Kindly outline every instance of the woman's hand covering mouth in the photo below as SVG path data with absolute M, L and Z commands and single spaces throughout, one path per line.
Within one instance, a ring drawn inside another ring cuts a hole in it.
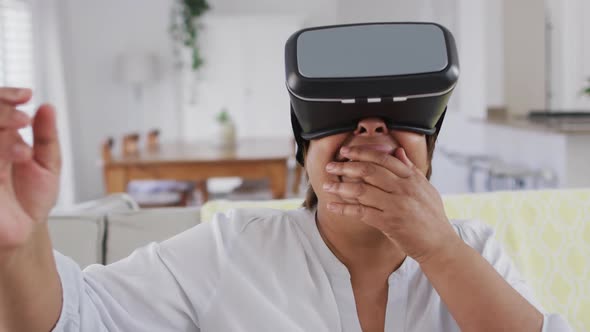
M 368 143 L 362 144 L 347 145 L 347 147 L 352 147 L 383 152 L 393 156 L 396 148 L 393 144 L 383 143 Z M 338 176 L 338 180 L 341 182 L 355 183 L 362 182 L 362 179 L 356 178 L 349 178 L 345 176 Z M 335 160 L 337 162 L 348 162 L 355 161 L 341 155 L 339 151 Z

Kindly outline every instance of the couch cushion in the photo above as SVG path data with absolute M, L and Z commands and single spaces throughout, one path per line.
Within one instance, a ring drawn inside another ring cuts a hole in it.
M 285 210 L 291 209 L 295 209 L 302 206 L 303 200 L 299 197 L 294 199 L 263 200 L 255 201 L 241 201 L 219 200 L 215 200 L 209 201 L 202 206 L 201 211 L 201 221 L 206 222 L 210 221 L 216 213 L 227 211 L 234 208 L 269 208 Z
M 502 243 L 527 281 L 533 289 L 537 298 L 547 311 L 565 314 L 576 331 L 590 331 L 590 254 L 590 190 L 553 190 L 554 191 L 518 192 L 502 192 L 472 195 L 445 196 L 445 209 L 450 218 L 461 219 L 468 218 L 481 220 L 494 227 L 497 239 Z
M 111 263 L 126 257 L 130 255 L 135 249 L 142 247 L 152 242 L 161 242 L 198 224 L 200 220 L 200 209 L 196 207 L 191 207 L 187 208 L 165 208 L 143 209 L 138 211 L 116 212 L 107 214 L 107 229 L 105 238 L 106 244 L 106 264 Z
M 127 194 L 115 194 L 106 197 L 76 205 L 66 210 L 56 210 L 52 212 L 48 220 L 48 225 L 53 246 L 57 250 L 63 254 L 70 257 L 82 267 L 92 264 L 104 262 L 103 251 L 103 242 L 105 219 L 106 214 L 111 211 L 129 211 L 138 209 L 137 205 Z
M 590 331 L 590 252 L 590 190 L 548 190 L 544 191 L 499 192 L 478 194 L 452 195 L 443 197 L 446 213 L 450 219 L 478 219 L 494 227 L 497 238 L 511 256 L 524 277 L 531 286 L 537 298 L 547 311 L 564 314 L 575 329 L 579 331 Z M 202 209 L 202 221 L 209 221 L 215 213 L 241 207 L 263 207 L 281 209 L 291 209 L 301 206 L 301 199 L 252 202 L 213 201 L 205 204 Z
M 139 210 L 139 205 L 135 202 L 131 196 L 125 193 L 116 193 L 94 200 L 88 201 L 71 206 L 64 210 L 56 210 L 52 211 L 51 215 L 85 215 L 89 214 L 96 215 L 103 215 L 109 212 L 118 211 L 130 211 Z
M 102 242 L 104 226 L 102 216 L 78 215 L 54 215 L 49 218 L 48 224 L 50 235 L 54 249 L 65 255 L 70 257 L 83 268 L 89 265 L 102 262 Z

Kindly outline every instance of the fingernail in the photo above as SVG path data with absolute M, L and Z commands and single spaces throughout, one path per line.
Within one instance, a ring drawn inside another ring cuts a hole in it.
M 330 183 L 327 183 L 323 184 L 323 189 L 326 190 L 330 190 L 333 186 L 334 185 Z
M 344 154 L 346 154 L 350 152 L 350 148 L 348 147 L 342 147 L 341 149 L 341 153 Z
M 326 165 L 326 170 L 329 171 L 334 170 L 336 165 L 333 163 L 331 162 Z

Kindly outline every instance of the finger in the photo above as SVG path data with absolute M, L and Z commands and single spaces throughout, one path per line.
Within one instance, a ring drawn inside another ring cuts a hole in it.
M 13 146 L 11 150 L 12 156 L 12 161 L 16 163 L 25 162 L 29 161 L 33 156 L 33 152 L 32 148 L 19 136 L 19 137 L 17 141 Z
M 367 183 L 383 190 L 383 191 L 391 193 L 399 186 L 398 181 L 400 178 L 395 174 L 389 170 L 377 164 L 369 162 L 332 162 L 326 165 L 326 171 L 331 174 L 348 177 L 349 178 L 357 178 L 362 180 Z
M 409 159 L 406 153 L 404 148 L 400 147 L 398 147 L 394 152 L 394 156 L 401 161 L 407 166 L 412 169 L 414 166 L 413 162 Z
M 8 175 L 9 168 L 12 163 L 25 161 L 30 159 L 32 154 L 31 149 L 22 139 L 16 130 L 0 130 L 0 176 L 4 181 Z
M 356 161 L 368 161 L 384 167 L 400 177 L 405 178 L 411 176 L 414 171 L 400 160 L 395 157 L 383 152 L 364 148 L 348 147 L 340 149 L 343 156 Z
M 41 166 L 55 173 L 58 173 L 61 167 L 61 157 L 56 122 L 55 109 L 50 105 L 45 104 L 40 107 L 35 116 L 33 122 L 33 133 L 34 137 L 33 150 L 33 157 Z
M 4 162 L 11 162 L 18 158 L 21 154 L 22 150 L 27 150 L 22 148 L 22 146 L 27 147 L 27 145 L 22 138 L 19 133 L 15 130 L 8 130 L 4 129 L 0 131 L 0 159 Z
M 0 129 L 8 128 L 9 129 L 19 129 L 29 125 L 32 119 L 24 112 L 17 110 L 11 105 L 3 104 L 0 103 Z
M 27 88 L 10 88 L 6 87 L 4 88 L 0 88 L 0 101 L 12 105 L 17 105 L 22 104 L 27 102 L 31 99 L 32 95 L 32 90 Z
M 361 204 L 351 204 L 336 202 L 330 202 L 327 206 L 328 210 L 334 213 L 342 216 L 355 218 L 363 222 L 368 225 L 380 230 L 386 235 L 393 239 L 393 235 L 398 229 L 396 219 L 387 218 L 384 213 L 384 212 L 369 206 Z
M 332 182 L 328 182 L 323 185 L 323 189 L 327 192 L 340 196 L 342 198 L 350 200 L 355 200 L 364 205 L 372 207 L 377 209 L 382 210 L 386 207 L 389 200 L 389 194 L 373 186 L 363 182 L 354 183 Z
M 376 220 L 383 219 L 383 215 L 382 211 L 372 207 L 366 206 L 362 204 L 351 204 L 336 202 L 330 202 L 327 206 L 328 210 L 336 214 L 347 217 L 353 217 L 371 225 L 376 224 Z

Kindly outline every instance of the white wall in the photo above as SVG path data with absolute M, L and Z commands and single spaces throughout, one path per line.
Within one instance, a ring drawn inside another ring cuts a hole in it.
M 61 30 L 57 5 L 57 0 L 36 0 L 31 2 L 33 10 L 36 68 L 44 70 L 38 70 L 36 77 L 38 90 L 34 91 L 38 101 L 51 103 L 56 109 L 58 131 L 61 148 L 62 163 L 59 198 L 56 204 L 58 208 L 67 208 L 75 202 L 75 169 L 73 163 L 73 152 L 72 147 L 70 117 L 71 112 L 68 106 L 65 83 L 63 53 L 60 36 Z
M 490 64 L 486 62 L 486 11 L 483 0 L 421 0 L 412 2 L 397 0 L 320 0 L 291 1 L 261 0 L 250 1 L 232 0 L 211 0 L 212 10 L 204 21 L 212 26 L 201 37 L 206 64 L 194 85 L 190 83 L 192 74 L 175 72 L 171 68 L 161 81 L 146 88 L 142 105 L 135 102 L 131 88 L 116 81 L 113 73 L 117 56 L 126 50 L 157 52 L 170 67 L 173 62 L 168 27 L 169 11 L 172 0 L 107 0 L 101 1 L 79 0 L 63 0 L 61 13 L 65 29 L 65 50 L 73 142 L 75 157 L 77 201 L 99 196 L 103 193 L 102 176 L 98 163 L 100 142 L 108 135 L 120 136 L 125 132 L 138 131 L 157 126 L 163 131 L 163 139 L 206 137 L 214 133 L 212 118 L 222 106 L 227 106 L 238 122 L 238 132 L 242 137 L 257 135 L 268 137 L 290 132 L 287 109 L 288 105 L 282 77 L 282 44 L 273 52 L 275 45 L 297 27 L 364 21 L 396 21 L 427 20 L 442 23 L 454 33 L 459 47 L 462 76 L 450 105 L 451 112 L 458 113 L 448 119 L 440 142 L 463 151 L 479 151 L 481 146 L 481 131 L 471 128 L 467 116 L 482 117 L 488 100 L 487 83 L 482 81 Z M 455 166 L 441 161 L 434 172 L 443 175 L 448 191 L 458 191 L 456 184 L 464 180 L 464 174 L 457 172 Z M 274 26 L 264 35 L 275 41 L 264 44 L 254 36 L 264 30 L 262 20 Z M 251 43 L 263 46 L 257 51 L 244 52 L 237 45 Z M 270 84 L 266 100 L 259 97 L 260 85 Z M 224 26 L 223 21 L 236 19 L 232 27 Z M 239 48 L 226 48 L 230 43 Z M 497 93 L 493 100 L 501 100 Z
M 485 126 L 473 120 L 484 118 L 487 106 L 487 83 L 486 74 L 487 60 L 486 27 L 487 21 L 485 0 L 456 0 L 455 5 L 456 11 L 454 33 L 458 48 L 461 72 L 458 84 L 452 98 L 455 99 L 449 104 L 450 111 L 444 121 L 437 145 L 448 151 L 464 155 L 480 155 L 485 153 Z M 460 193 L 469 191 L 467 180 L 469 170 L 463 165 L 455 164 L 443 155 L 440 150 L 434 154 L 432 183 L 443 193 Z
M 207 65 L 196 74 L 197 80 L 196 84 L 191 73 L 185 75 L 184 121 L 183 136 L 190 139 L 205 139 L 215 134 L 216 127 L 210 122 L 221 109 L 227 108 L 236 121 L 240 137 L 291 136 L 288 109 L 288 97 L 284 84 L 284 69 L 283 50 L 284 42 L 292 32 L 307 25 L 322 25 L 326 24 L 371 21 L 438 21 L 454 30 L 455 16 L 454 0 L 442 1 L 421 0 L 410 5 L 401 1 L 372 0 L 363 2 L 344 0 L 340 1 L 323 1 L 323 7 L 314 2 L 289 3 L 288 7 L 273 5 L 265 1 L 254 1 L 245 6 L 229 2 L 213 4 L 215 9 L 204 18 L 201 43 Z
M 183 107 L 183 134 L 186 139 L 209 140 L 218 133 L 214 118 L 223 109 L 227 109 L 236 124 L 238 137 L 291 137 L 291 130 L 289 112 L 289 99 L 284 83 L 284 41 L 295 31 L 303 26 L 305 18 L 296 16 L 224 14 L 210 14 L 203 21 L 205 28 L 202 34 L 201 42 L 206 65 L 196 73 L 187 72 L 184 77 L 186 84 L 185 97 Z
M 494 0 L 485 2 L 486 20 L 485 28 L 486 30 L 485 46 L 486 50 L 486 72 L 485 77 L 487 88 L 487 107 L 501 107 L 505 106 L 504 80 L 504 32 L 503 1 Z
M 74 155 L 74 165 L 76 172 L 76 200 L 84 200 L 100 196 L 103 192 L 102 174 L 98 162 L 100 158 L 99 146 L 103 139 L 110 135 L 121 137 L 123 133 L 144 130 L 150 127 L 161 128 L 164 138 L 173 138 L 178 133 L 179 121 L 177 113 L 179 108 L 177 80 L 174 73 L 170 68 L 161 81 L 145 88 L 142 106 L 134 100 L 132 88 L 115 81 L 115 65 L 117 56 L 127 50 L 159 53 L 165 63 L 171 66 L 173 62 L 171 57 L 172 49 L 168 32 L 169 9 L 172 0 L 129 0 L 125 1 L 115 0 L 62 0 L 61 17 L 64 27 L 65 55 L 69 98 Z
M 523 0 L 519 1 L 505 0 L 503 4 L 504 22 L 504 53 L 505 59 L 504 84 L 506 103 L 509 112 L 515 114 L 524 114 L 535 109 L 545 109 L 545 89 L 545 8 L 544 1 L 534 0 Z
M 153 127 L 161 128 L 163 140 L 184 137 L 194 137 L 211 132 L 210 125 L 212 116 L 218 109 L 218 105 L 206 104 L 198 111 L 194 105 L 186 106 L 186 101 L 195 86 L 186 84 L 187 76 L 173 70 L 172 45 L 168 34 L 169 14 L 173 0 L 108 0 L 102 1 L 80 0 L 62 0 L 60 12 L 64 27 L 65 56 L 71 118 L 74 155 L 74 166 L 76 170 L 76 201 L 99 197 L 103 192 L 102 174 L 99 164 L 99 145 L 106 136 L 120 137 L 124 132 L 143 131 Z M 335 23 L 336 0 L 279 1 L 269 0 L 244 1 L 232 0 L 211 0 L 212 11 L 207 15 L 228 16 L 263 15 L 297 17 L 301 18 L 300 26 Z M 115 79 L 116 58 L 125 51 L 157 53 L 166 67 L 165 75 L 162 80 L 145 88 L 142 100 L 136 101 L 131 87 L 123 85 Z M 236 105 L 241 101 L 240 96 L 248 92 L 238 89 L 236 82 L 213 79 L 211 83 L 224 91 L 220 105 Z M 209 54 L 208 62 L 231 60 L 225 65 L 237 70 L 242 64 L 241 54 L 226 55 Z M 236 36 L 229 34 L 225 43 L 236 42 Z M 209 99 L 214 100 L 209 86 L 204 91 Z M 197 90 L 196 99 L 203 97 Z M 266 125 L 264 129 L 273 127 Z
M 303 17 L 305 21 L 304 24 L 307 26 L 333 24 L 337 18 L 337 8 L 339 0 L 301 0 L 297 1 L 279 0 L 251 0 L 247 1 L 241 0 L 208 0 L 212 8 L 211 13 L 215 15 L 237 15 L 241 16 L 248 15 L 270 15 Z
M 550 11 L 550 18 L 553 24 L 553 30 L 551 36 L 552 43 L 551 52 L 552 64 L 551 77 L 552 81 L 551 88 L 553 95 L 551 107 L 558 110 L 590 110 L 590 97 L 581 95 L 580 91 L 589 85 L 588 80 L 590 76 L 590 31 L 590 23 L 586 17 L 590 10 L 590 2 L 586 0 L 571 0 L 567 1 L 555 0 L 547 0 Z

